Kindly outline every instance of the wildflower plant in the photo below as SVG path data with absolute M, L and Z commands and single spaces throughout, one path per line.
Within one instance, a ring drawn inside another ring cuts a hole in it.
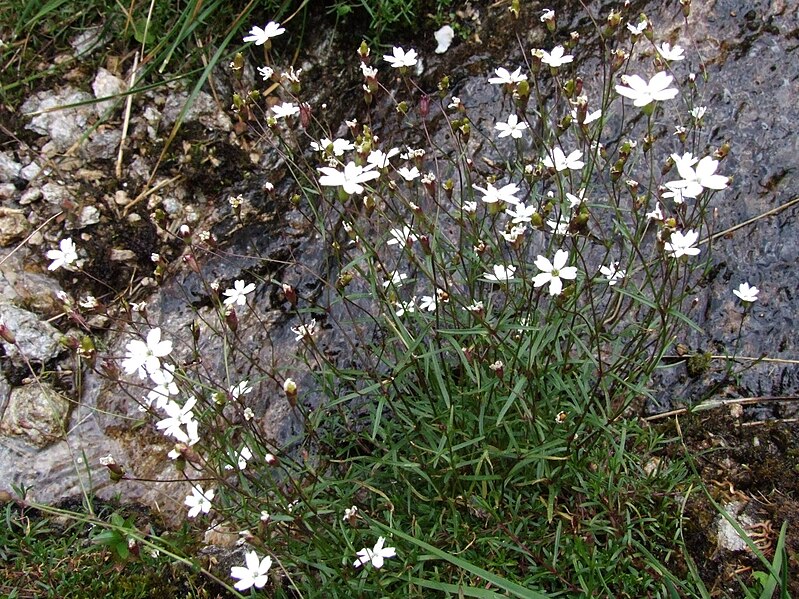
M 650 21 L 643 19 L 631 27 L 609 25 L 602 35 L 606 76 L 592 79 L 579 71 L 581 44 L 549 27 L 557 16 L 545 12 L 552 50 L 526 49 L 524 64 L 497 65 L 485 74 L 485 89 L 494 91 L 493 123 L 475 118 L 466 90 L 453 90 L 445 76 L 432 91 L 414 78 L 422 52 L 397 46 L 381 58 L 364 43 L 354 54 L 353 70 L 363 74 L 363 111 L 342 125 L 318 120 L 297 74 L 283 78 L 281 64 L 263 65 L 278 84 L 271 99 L 247 93 L 233 104 L 239 114 L 260 115 L 261 143 L 277 152 L 297 181 L 292 204 L 314 229 L 336 268 L 320 281 L 320 293 L 304 295 L 276 276 L 234 281 L 222 295 L 207 281 L 214 305 L 178 351 L 155 326 L 129 345 L 123 368 L 156 396 L 139 402 L 174 447 L 169 456 L 192 485 L 185 500 L 189 518 L 231 522 L 254 548 L 232 573 L 237 589 L 271 586 L 275 597 L 321 587 L 338 596 L 411 595 L 489 585 L 521 597 L 556 593 L 640 596 L 694 588 L 671 559 L 685 467 L 664 457 L 658 470 L 645 460 L 665 451 L 666 438 L 630 419 L 631 409 L 647 398 L 653 373 L 690 319 L 691 295 L 707 264 L 708 212 L 730 180 L 717 172 L 728 149 L 711 148 L 691 111 L 698 88 L 686 86 L 688 51 L 649 41 Z M 240 341 L 242 322 L 259 322 L 251 294 L 262 285 L 280 292 L 291 315 L 296 355 L 261 364 Z M 284 444 L 265 434 L 254 400 L 265 387 L 285 401 L 301 432 Z M 199 367 L 204 337 L 217 335 L 228 365 L 223 382 Z M 376 131 L 369 118 L 376 99 L 396 102 L 398 129 Z M 254 28 L 245 41 L 264 43 L 281 31 L 279 23 Z M 216 247 L 187 236 L 189 264 Z M 655 60 L 633 61 L 637 46 L 647 43 Z M 662 131 L 673 118 L 686 132 L 674 138 Z M 249 377 L 235 379 L 233 365 L 247 363 Z M 336 338 L 345 351 L 331 352 L 323 339 Z M 428 127 L 430 114 L 446 124 L 438 132 Z M 740 288 L 739 298 L 752 302 L 752 290 Z

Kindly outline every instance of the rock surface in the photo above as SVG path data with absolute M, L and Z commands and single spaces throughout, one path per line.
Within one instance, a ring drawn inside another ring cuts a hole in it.
M 203 257 L 197 266 L 203 278 L 227 285 L 237 279 L 260 282 L 252 296 L 252 309 L 237 309 L 239 339 L 253 359 L 232 365 L 230 378 L 258 381 L 248 401 L 264 434 L 279 444 L 302 431 L 277 382 L 262 377 L 257 364 L 269 364 L 310 390 L 312 377 L 294 358 L 298 346 L 291 328 L 299 323 L 285 314 L 286 302 L 274 280 L 291 284 L 309 299 L 324 293 L 318 277 L 336 278 L 338 272 L 307 221 L 287 200 L 291 192 L 284 163 L 269 153 L 229 165 L 219 158 L 239 151 L 226 141 L 235 124 L 206 91 L 186 116 L 187 124 L 202 126 L 210 144 L 219 140 L 218 155 L 197 156 L 189 138 L 184 156 L 175 150 L 176 175 L 188 180 L 189 165 L 201 159 L 197 181 L 184 181 L 181 195 L 169 186 L 139 196 L 154 166 L 150 143 L 169 132 L 181 110 L 188 92 L 172 91 L 136 99 L 144 103 L 133 116 L 129 140 L 144 140 L 141 152 L 128 153 L 121 181 L 112 175 L 90 187 L 97 203 L 82 207 L 69 226 L 81 230 L 83 251 L 103 257 L 92 275 L 103 283 L 98 294 L 128 293 L 128 281 L 152 271 L 151 252 L 162 251 L 169 267 L 161 287 L 137 283 L 135 302 L 147 302 L 146 320 L 136 321 L 142 330 L 159 325 L 176 344 L 178 361 L 190 359 L 191 327 L 197 317 L 211 321 L 216 314 L 199 274 L 183 267 L 175 238 L 179 224 L 208 226 L 221 242 L 218 250 Z M 710 79 L 697 100 L 708 106 L 707 149 L 730 140 L 733 149 L 722 168 L 734 177 L 731 187 L 714 198 L 715 232 L 774 209 L 799 196 L 796 162 L 799 147 L 794 124 L 799 121 L 799 66 L 793 34 L 798 28 L 799 2 L 732 1 L 693 2 L 693 15 L 684 22 L 669 3 L 637 2 L 671 42 L 683 44 L 691 58 L 674 69 L 683 82 L 690 72 L 706 71 Z M 54 443 L 40 450 L 18 437 L 0 439 L 0 485 L 27 484 L 35 500 L 51 501 L 80 492 L 87 470 L 100 497 L 116 495 L 182 513 L 185 483 L 110 483 L 98 458 L 110 454 L 134 476 L 172 480 L 178 476 L 164 456 L 172 447 L 139 410 L 136 400 L 147 391 L 134 386 L 128 395 L 99 375 L 88 374 L 68 423 L 68 443 Z M 734 346 L 743 309 L 729 291 L 743 280 L 762 288 L 761 299 L 748 315 L 740 355 L 797 358 L 796 302 L 799 295 L 798 242 L 794 232 L 798 210 L 795 206 L 716 239 L 713 273 L 692 315 L 704 329 L 681 338 L 693 349 L 723 350 Z M 453 94 L 467 99 L 477 125 L 490 130 L 502 92 L 484 83 L 494 67 L 524 65 L 529 47 L 545 45 L 546 35 L 537 22 L 513 26 L 504 9 L 482 9 L 484 45 L 456 42 L 445 55 L 434 55 L 432 40 L 413 42 L 427 62 L 422 84 L 431 91 L 444 74 L 451 76 Z M 45 137 L 35 166 L 72 146 L 96 117 L 96 107 L 86 106 L 33 116 L 28 127 Z M 799 394 L 799 370 L 796 365 L 769 363 L 745 371 L 736 393 Z M 83 197 L 78 182 L 48 180 L 45 173 L 18 196 L 17 201 L 48 216 Z M 721 376 L 690 378 L 683 364 L 658 377 L 662 390 L 652 410 L 700 398 Z M 354 116 L 361 105 L 359 81 L 333 81 L 341 86 L 319 100 L 338 104 L 334 124 Z M 210 373 L 223 373 L 223 345 L 206 324 L 199 327 L 199 358 Z M 34 314 L 23 311 L 31 334 L 43 343 L 35 353 L 44 362 L 58 356 L 58 333 Z M 89 94 L 69 88 L 39 94 L 25 102 L 23 112 L 34 112 L 93 97 Z M 81 156 L 88 160 L 113 158 L 122 132 L 114 123 L 95 133 L 96 149 L 83 148 Z M 593 23 L 573 3 L 558 16 L 563 38 L 576 29 L 586 41 L 594 35 Z M 375 131 L 388 140 L 393 126 L 420 132 L 419 121 L 397 121 L 392 98 L 385 98 L 385 108 L 374 116 Z M 146 226 L 123 228 L 110 225 L 134 216 L 144 223 L 154 209 L 167 211 L 174 223 L 168 233 Z M 35 251 L 1 282 L 0 296 L 20 302 L 23 275 L 10 276 L 35 260 Z M 241 223 L 231 212 L 226 198 L 240 193 L 246 198 L 255 218 Z M 34 297 L 52 296 L 45 281 L 60 285 L 46 273 L 26 273 Z M 346 349 L 324 322 L 318 341 L 330 354 L 346 354 Z M 116 333 L 108 338 L 107 356 L 119 359 L 130 336 Z M 439 144 L 450 134 L 433 111 L 426 124 Z M 17 177 L 21 165 L 8 152 L 2 176 Z M 588 6 L 600 21 L 613 4 L 595 1 Z M 590 49 L 581 72 L 588 82 L 597 63 Z M 51 317 L 59 310 L 43 301 L 29 307 Z M 634 73 L 650 68 L 641 55 L 629 67 Z M 227 169 L 223 184 L 210 186 L 212 174 Z M 323 399 L 311 391 L 304 397 L 311 406 Z M 88 462 L 77 469 L 72 457 L 83 454 Z M 266 182 L 277 186 L 272 195 L 263 192 Z M 114 276 L 125 282 L 119 290 L 111 286 Z M 21 461 L 32 464 L 30 470 L 12 467 Z M 75 276 L 62 274 L 65 289 Z
M 67 418 L 71 403 L 48 383 L 33 382 L 13 389 L 10 393 L 0 423 L 0 434 L 13 438 L 19 438 L 25 443 L 39 448 L 43 448 L 65 438 Z
M 8 304 L 0 304 L 0 318 L 17 339 L 14 345 L 3 340 L 3 346 L 8 357 L 13 361 L 28 360 L 41 363 L 54 359 L 63 349 L 59 341 L 62 335 L 57 329 L 50 324 L 38 318 L 35 314 Z

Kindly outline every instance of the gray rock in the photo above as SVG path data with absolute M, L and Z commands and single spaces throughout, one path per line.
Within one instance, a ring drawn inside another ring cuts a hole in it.
M 722 515 L 719 515 L 716 522 L 718 548 L 733 552 L 737 552 L 746 550 L 748 546 L 744 540 L 738 533 L 729 520 Z M 744 512 L 746 504 L 740 501 L 732 501 L 724 505 L 724 509 L 728 515 L 732 517 L 742 529 L 750 528 L 755 524 L 755 520 L 751 516 Z
M 110 96 L 115 96 L 124 93 L 127 87 L 124 81 L 114 75 L 106 69 L 100 67 L 92 84 L 92 88 L 95 98 L 99 99 Z M 110 99 L 97 103 L 97 112 L 101 115 L 114 106 L 117 100 Z
M 23 356 L 29 360 L 37 362 L 45 362 L 56 357 L 63 349 L 59 342 L 61 335 L 52 325 L 39 319 L 35 314 L 8 304 L 0 304 L 0 317 L 7 327 L 16 337 L 16 343 L 12 344 L 2 341 L 7 355 L 13 360 L 17 360 Z
M 63 204 L 66 201 L 71 199 L 71 195 L 68 189 L 63 185 L 53 182 L 49 182 L 41 187 L 41 194 L 45 201 L 51 204 L 59 206 Z
M 230 131 L 233 126 L 229 116 L 224 112 L 224 108 L 219 106 L 210 94 L 201 91 L 197 96 L 184 117 L 184 122 L 198 121 L 204 126 L 215 130 Z M 188 92 L 178 92 L 169 96 L 164 107 L 161 123 L 162 128 L 171 127 L 176 121 L 188 98 Z
M 13 160 L 13 159 L 7 152 L 0 152 L 0 183 L 11 181 L 18 176 L 23 165 Z
M 31 228 L 24 211 L 8 208 L 0 207 L 0 247 L 5 247 L 18 242 L 25 238 Z
M 27 181 L 31 181 L 40 175 L 39 174 L 43 171 L 43 168 L 35 161 L 23 167 L 19 173 L 20 177 Z
M 118 129 L 107 129 L 98 131 L 91 135 L 90 141 L 81 148 L 82 155 L 93 160 L 112 159 L 116 158 L 119 145 L 122 139 L 122 131 Z
M 30 188 L 25 190 L 21 196 L 19 201 L 20 205 L 26 205 L 31 204 L 41 199 L 43 195 L 41 188 Z
M 34 382 L 12 390 L 0 423 L 0 434 L 22 438 L 27 443 L 41 448 L 51 444 L 65 436 L 65 426 L 71 403 L 46 382 Z
M 12 199 L 17 192 L 16 186 L 12 183 L 4 183 L 0 185 L 0 199 L 5 200 Z
M 89 104 L 67 108 L 62 107 L 93 100 L 92 96 L 88 93 L 68 87 L 58 92 L 50 91 L 40 92 L 26 101 L 22 106 L 21 112 L 33 115 L 27 128 L 50 138 L 48 145 L 49 153 L 57 153 L 66 151 L 85 134 L 87 125 L 96 115 L 96 106 Z
M 103 27 L 99 26 L 88 28 L 77 35 L 70 40 L 70 45 L 74 50 L 77 57 L 82 57 L 87 56 L 92 53 L 102 45 L 105 41 L 105 37 L 103 34 Z

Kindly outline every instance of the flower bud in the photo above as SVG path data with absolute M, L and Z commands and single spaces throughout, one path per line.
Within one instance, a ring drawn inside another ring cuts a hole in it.
M 199 265 L 193 255 L 187 255 L 183 257 L 183 262 L 187 265 L 189 269 L 198 274 L 201 272 Z
M 235 333 L 238 327 L 238 321 L 236 311 L 231 307 L 233 306 L 228 306 L 225 312 L 225 323 L 231 331 Z
M 292 286 L 286 283 L 282 283 L 282 290 L 286 299 L 294 308 L 297 304 L 297 299 L 298 299 L 296 291 Z
M 430 96 L 424 93 L 419 100 L 419 106 L 418 110 L 421 117 L 426 118 L 429 114 Z
M 300 111 L 299 115 L 300 119 L 300 124 L 303 129 L 307 129 L 311 122 L 312 111 L 310 104 L 306 102 L 303 102 L 299 104 Z
M 283 384 L 283 389 L 287 399 L 291 407 L 296 407 L 296 404 L 298 392 L 298 388 L 296 382 L 291 378 L 287 378 Z
M 5 323 L 0 320 L 0 336 L 3 340 L 12 345 L 16 343 L 15 335 L 5 324 Z

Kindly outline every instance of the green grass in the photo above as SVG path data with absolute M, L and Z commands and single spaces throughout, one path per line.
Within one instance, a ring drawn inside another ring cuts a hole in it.
M 125 599 L 146 599 L 152 597 L 231 597 L 224 589 L 190 566 L 175 560 L 165 554 L 153 555 L 152 548 L 138 541 L 129 545 L 130 540 L 155 535 L 152 514 L 131 506 L 94 505 L 90 514 L 81 506 L 68 505 L 64 509 L 48 508 L 43 511 L 10 501 L 2 507 L 0 529 L 0 596 L 11 598 L 83 598 L 91 596 Z M 158 536 L 161 545 L 183 553 L 197 550 L 196 538 L 185 529 Z

